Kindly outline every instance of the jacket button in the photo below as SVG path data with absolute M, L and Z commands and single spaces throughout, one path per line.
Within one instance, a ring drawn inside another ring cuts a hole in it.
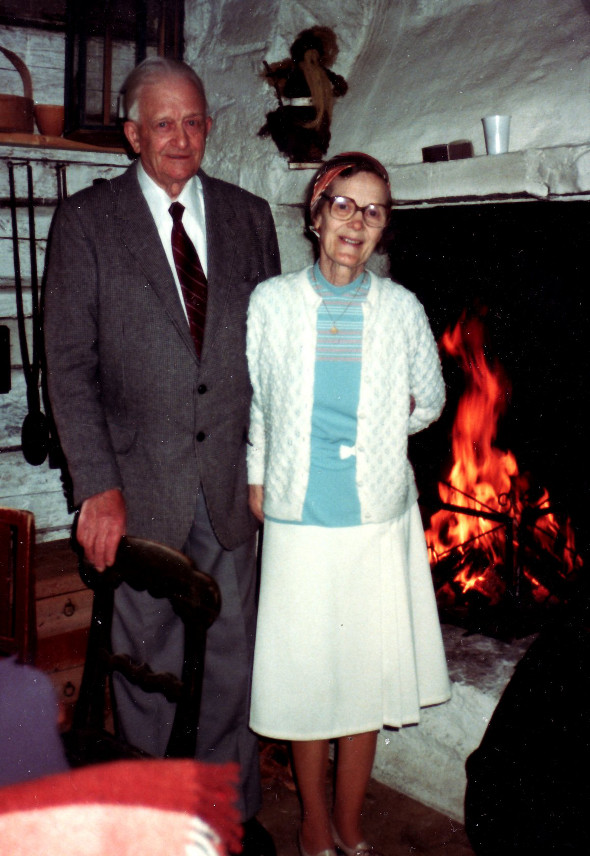
M 206 435 L 204 432 L 200 431 L 196 436 L 197 441 L 200 442 L 204 441 L 205 437 L 206 439 Z
M 202 394 L 206 393 L 208 388 L 207 388 L 206 384 L 200 384 L 197 389 L 198 394 Z

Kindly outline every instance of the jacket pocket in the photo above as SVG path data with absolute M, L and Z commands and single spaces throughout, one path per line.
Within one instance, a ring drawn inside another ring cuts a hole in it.
M 131 450 L 135 443 L 137 435 L 136 429 L 128 426 L 124 426 L 116 423 L 111 422 L 109 425 L 109 431 L 113 448 L 116 454 L 125 455 Z

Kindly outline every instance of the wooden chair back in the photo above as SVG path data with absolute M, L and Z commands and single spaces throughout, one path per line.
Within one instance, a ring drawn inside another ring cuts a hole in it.
M 203 674 L 207 630 L 219 613 L 221 602 L 218 586 L 211 577 L 199 571 L 193 562 L 183 554 L 159 543 L 126 536 L 121 541 L 114 566 L 100 573 L 87 563 L 81 562 L 80 571 L 83 580 L 94 592 L 93 609 L 84 672 L 71 730 L 65 737 L 66 749 L 71 763 L 76 766 L 121 758 L 146 757 L 145 752 L 124 742 L 116 733 L 116 708 L 114 732 L 108 728 L 109 702 L 112 697 L 112 675 L 117 672 L 146 692 L 161 692 L 168 700 L 176 703 L 176 711 L 165 757 L 194 757 L 195 753 Z M 135 662 L 127 655 L 112 650 L 111 635 L 115 591 L 124 582 L 137 591 L 147 591 L 153 598 L 166 598 L 184 625 L 185 635 L 183 671 L 180 678 L 169 673 L 154 672 L 148 663 Z
M 16 655 L 18 660 L 23 663 L 33 663 L 35 654 L 36 638 L 35 582 L 34 564 L 35 520 L 32 512 L 1 507 L 0 512 L 0 654 L 5 656 Z

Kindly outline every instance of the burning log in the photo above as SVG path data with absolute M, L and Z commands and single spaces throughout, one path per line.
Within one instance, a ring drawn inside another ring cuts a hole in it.
M 459 363 L 465 378 L 465 389 L 459 401 L 452 431 L 452 466 L 448 479 L 438 482 L 437 510 L 431 515 L 426 535 L 439 606 L 446 612 L 453 608 L 463 612 L 468 605 L 479 613 L 483 607 L 496 607 L 508 598 L 510 602 L 529 605 L 553 603 L 567 599 L 570 584 L 582 568 L 582 558 L 576 553 L 574 534 L 568 517 L 552 509 L 548 492 L 535 486 L 529 474 L 520 472 L 515 455 L 496 446 L 499 422 L 509 403 L 511 386 L 501 366 L 487 359 L 484 328 L 481 318 L 467 318 L 464 314 L 454 328 L 444 332 L 440 349 Z

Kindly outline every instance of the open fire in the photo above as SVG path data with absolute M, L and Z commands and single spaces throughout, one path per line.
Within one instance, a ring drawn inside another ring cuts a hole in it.
M 509 404 L 510 383 L 500 365 L 486 357 L 484 326 L 481 317 L 467 318 L 464 314 L 454 328 L 446 330 L 441 339 L 441 352 L 457 361 L 465 375 L 465 389 L 459 401 L 452 431 L 452 466 L 449 477 L 438 485 L 438 510 L 432 514 L 426 536 L 439 606 L 443 612 L 477 604 L 491 608 L 507 601 L 529 608 L 556 603 L 566 599 L 569 585 L 581 570 L 582 561 L 575 549 L 574 535 L 569 518 L 551 505 L 548 491 L 536 485 L 529 473 L 520 473 L 514 453 L 496 447 L 499 422 Z

